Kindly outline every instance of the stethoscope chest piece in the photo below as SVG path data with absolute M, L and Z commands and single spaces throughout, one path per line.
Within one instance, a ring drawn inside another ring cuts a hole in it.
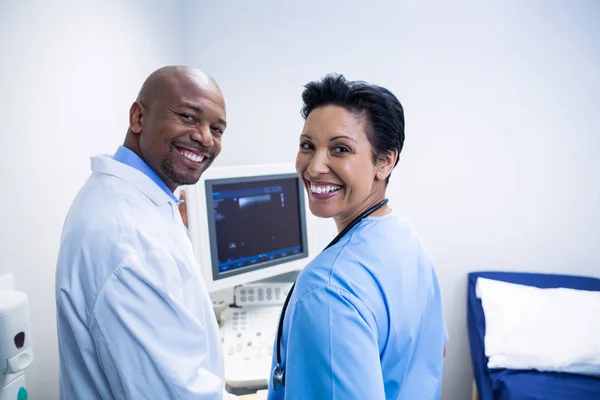
M 277 363 L 273 371 L 272 378 L 272 385 L 274 390 L 277 391 L 282 387 L 285 386 L 285 370 L 281 367 L 279 363 Z

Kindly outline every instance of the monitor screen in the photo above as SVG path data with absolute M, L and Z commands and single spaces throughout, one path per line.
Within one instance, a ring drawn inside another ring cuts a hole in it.
M 218 279 L 276 265 L 308 256 L 303 187 L 296 173 L 248 177 L 205 180 L 213 279 Z

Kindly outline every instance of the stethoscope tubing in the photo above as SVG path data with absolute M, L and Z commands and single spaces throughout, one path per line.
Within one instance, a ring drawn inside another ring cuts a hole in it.
M 281 354 L 280 350 L 283 326 L 286 311 L 295 286 L 295 281 L 288 293 L 282 308 L 282 311 L 280 315 L 278 326 L 277 335 L 276 358 L 277 362 L 272 375 L 272 381 L 273 389 L 277 390 L 281 387 L 285 387 L 285 369 L 281 367 Z M 388 203 L 388 199 L 387 198 L 364 212 L 356 218 L 345 228 L 325 247 L 324 251 L 334 245 L 348 232 L 365 218 Z

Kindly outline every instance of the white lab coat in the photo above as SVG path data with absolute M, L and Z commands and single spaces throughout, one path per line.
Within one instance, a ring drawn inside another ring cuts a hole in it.
M 65 222 L 56 274 L 56 291 L 58 336 L 60 355 L 60 398 L 65 400 L 82 399 L 184 399 L 211 400 L 236 399 L 224 390 L 224 370 L 221 343 L 211 302 L 175 201 L 145 174 L 108 156 L 92 157 L 92 174 L 74 201 Z

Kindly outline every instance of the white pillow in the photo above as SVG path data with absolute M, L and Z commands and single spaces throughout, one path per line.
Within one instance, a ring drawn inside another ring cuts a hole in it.
M 600 292 L 588 291 L 565 288 L 545 289 L 493 280 L 479 277 L 476 283 L 476 294 L 482 301 L 486 327 L 484 344 L 489 368 L 532 369 L 543 371 L 567 372 L 594 375 L 600 375 Z

